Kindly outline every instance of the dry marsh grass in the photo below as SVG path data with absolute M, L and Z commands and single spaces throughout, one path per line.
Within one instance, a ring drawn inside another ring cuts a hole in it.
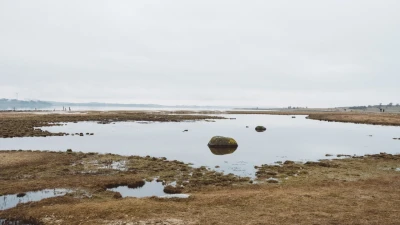
M 0 212 L 0 218 L 34 218 L 46 224 L 130 224 L 207 224 L 399 224 L 400 220 L 398 206 L 400 202 L 400 173 L 395 169 L 400 167 L 400 155 L 380 154 L 361 157 L 340 159 L 319 163 L 299 164 L 288 162 L 278 166 L 259 165 L 258 171 L 266 171 L 259 176 L 258 183 L 252 185 L 236 177 L 222 176 L 200 168 L 194 169 L 183 163 L 162 158 L 92 154 L 70 153 L 1 151 L 0 158 L 8 162 L 6 166 L 0 163 L 0 171 L 5 171 L 0 182 L 1 190 L 10 193 L 18 193 L 37 188 L 72 187 L 90 190 L 92 198 L 77 198 L 71 195 L 43 200 L 39 202 L 23 204 L 15 208 Z M 103 189 L 108 185 L 133 182 L 159 175 L 161 180 L 184 180 L 186 172 L 198 175 L 187 177 L 193 186 L 185 186 L 184 191 L 192 194 L 188 199 L 130 198 L 114 199 L 115 193 Z M 102 173 L 86 174 L 77 173 L 86 170 L 95 170 L 95 164 L 85 168 L 85 163 L 94 162 L 98 163 L 121 159 L 129 161 L 131 171 L 110 170 Z M 12 173 L 17 166 L 28 175 L 36 175 L 36 178 L 16 177 L 13 173 L 7 176 L 7 172 Z M 268 171 L 282 181 L 276 185 L 265 182 L 269 175 L 263 176 Z M 74 164 L 84 164 L 73 173 L 64 174 L 59 172 Z M 39 164 L 43 164 L 41 172 L 31 170 Z M 292 176 L 300 171 L 306 171 L 300 175 Z M 10 163 L 15 159 L 19 163 Z M 22 161 L 24 166 L 20 167 Z

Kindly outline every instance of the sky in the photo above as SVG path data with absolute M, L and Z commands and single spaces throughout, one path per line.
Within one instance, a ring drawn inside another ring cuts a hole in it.
M 275 107 L 297 106 L 302 107 L 334 107 L 339 106 L 400 103 L 400 1 L 396 0 L 278 0 L 203 0 L 199 1 L 187 0 L 59 0 L 0 0 L 0 98 L 16 98 L 17 94 L 19 99 L 79 102 L 145 103 L 171 105 L 203 105 Z

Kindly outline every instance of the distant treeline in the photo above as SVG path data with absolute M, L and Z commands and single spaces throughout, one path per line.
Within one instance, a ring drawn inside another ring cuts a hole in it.
M 28 101 L 13 99 L 6 99 L 2 98 L 4 99 L 0 99 L 0 110 L 8 110 L 39 109 L 37 110 L 46 108 L 49 109 L 58 108 L 80 107 L 126 107 L 128 108 L 132 107 L 143 108 L 225 108 L 227 107 L 209 106 L 198 106 L 194 105 L 186 106 L 187 105 L 168 106 L 153 104 L 130 104 L 108 103 L 100 103 L 96 102 L 84 103 L 55 102 L 49 101 L 39 101 L 41 100 L 33 101 Z M 233 106 L 228 108 L 234 108 Z
M 359 106 L 352 106 L 347 108 L 352 109 L 360 109 L 375 108 L 382 108 L 395 107 L 399 107 L 400 105 L 399 103 L 398 103 L 394 105 L 393 103 L 390 103 L 386 105 L 381 104 L 377 105 Z
M 23 109 L 27 109 L 42 108 L 51 107 L 52 105 L 51 103 L 42 101 L 27 101 L 12 99 L 6 99 L 2 98 L 4 99 L 0 99 L 0 110 L 4 110 Z

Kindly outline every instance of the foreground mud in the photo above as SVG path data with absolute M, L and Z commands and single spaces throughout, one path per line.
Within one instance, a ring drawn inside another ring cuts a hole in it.
M 53 126 L 61 126 L 68 122 L 73 122 L 92 121 L 104 124 L 116 122 L 129 121 L 145 121 L 168 122 L 178 122 L 190 120 L 219 119 L 223 119 L 222 117 L 199 115 L 171 115 L 164 112 L 136 111 L 113 111 L 109 112 L 93 111 L 92 112 L 74 113 L 64 113 L 60 114 L 56 113 L 42 113 L 4 112 L 0 113 L 0 138 L 28 137 L 64 136 L 67 133 L 53 133 L 41 130 L 40 127 Z
M 0 190 L 2 195 L 19 193 L 47 188 L 75 188 L 75 192 L 62 197 L 47 199 L 38 202 L 21 204 L 14 208 L 0 212 L 0 218 L 29 218 L 43 224 L 398 224 L 400 219 L 397 207 L 400 202 L 400 155 L 382 154 L 317 162 L 310 162 L 305 164 L 287 161 L 279 165 L 258 165 L 258 179 L 253 182 L 246 178 L 241 178 L 231 175 L 223 175 L 204 168 L 193 168 L 184 163 L 160 158 L 131 156 L 127 157 L 109 154 L 103 155 L 93 153 L 22 151 L 0 151 Z M 166 184 L 176 181 L 183 193 L 190 193 L 190 197 L 186 199 L 132 198 L 115 198 L 115 192 L 106 191 L 107 187 L 115 185 L 136 185 L 144 179 L 149 181 L 155 178 Z M 124 162 L 122 167 L 112 168 L 113 162 Z M 276 182 L 270 182 L 272 177 Z

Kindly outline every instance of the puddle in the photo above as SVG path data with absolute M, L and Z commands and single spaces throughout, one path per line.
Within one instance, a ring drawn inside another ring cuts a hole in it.
M 150 182 L 146 182 L 144 186 L 135 188 L 130 188 L 127 186 L 121 186 L 114 188 L 110 188 L 106 190 L 117 192 L 119 192 L 123 198 L 128 197 L 135 197 L 139 198 L 157 196 L 155 197 L 164 198 L 187 198 L 190 196 L 186 194 L 166 194 L 164 191 L 164 186 L 162 182 L 158 182 L 154 180 Z M 176 182 L 173 182 L 168 185 L 175 186 L 176 186 Z
M 126 165 L 126 161 L 113 161 L 112 163 L 98 168 L 103 169 L 111 169 L 116 170 L 125 171 L 127 170 Z
M 106 189 L 111 191 L 118 192 L 122 195 L 123 198 L 128 197 L 135 197 L 139 198 L 155 196 L 163 196 L 167 194 L 162 190 L 164 190 L 164 186 L 163 186 L 162 182 L 158 182 L 154 180 L 150 182 L 146 182 L 144 186 L 136 188 L 130 188 L 127 186 L 121 186 L 114 188 Z
M 16 220 L 0 219 L 0 225 L 37 225 L 42 224 L 38 222 L 33 220 L 20 220 L 22 219 Z
M 17 206 L 17 204 L 21 203 L 34 202 L 39 201 L 43 199 L 55 197 L 59 196 L 63 196 L 68 193 L 72 191 L 71 190 L 65 189 L 47 189 L 43 190 L 34 192 L 28 192 L 23 196 L 21 194 L 8 195 L 0 196 L 0 210 L 4 210 L 12 208 Z M 22 197 L 16 197 L 18 196 L 22 196 Z M 8 223 L 3 223 L 6 224 Z

